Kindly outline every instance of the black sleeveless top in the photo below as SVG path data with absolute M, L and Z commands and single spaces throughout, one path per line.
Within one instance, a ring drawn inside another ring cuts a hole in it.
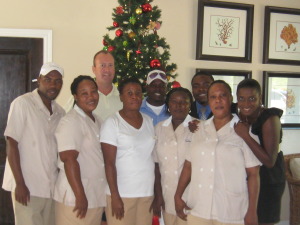
M 275 164 L 273 168 L 268 168 L 263 165 L 261 166 L 260 171 L 260 176 L 261 184 L 276 184 L 280 183 L 285 182 L 285 173 L 284 164 L 283 153 L 280 151 L 278 154 Z M 262 128 L 267 119 L 273 116 L 277 116 L 280 118 L 284 112 L 280 109 L 276 108 L 271 108 L 263 110 L 259 117 L 257 118 L 256 122 L 252 124 L 252 127 L 251 132 L 259 137 L 260 143 L 263 148 L 264 146 L 262 131 Z M 282 129 L 280 129 L 280 139 L 278 145 L 281 143 L 282 139 Z

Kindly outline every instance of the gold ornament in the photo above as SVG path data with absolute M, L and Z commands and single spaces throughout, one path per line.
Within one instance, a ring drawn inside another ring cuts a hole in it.
M 139 15 L 142 14 L 142 9 L 141 8 L 137 8 L 135 12 L 137 12 L 135 13 Z
M 150 21 L 148 26 L 146 27 L 150 30 L 153 30 L 155 28 L 156 24 L 156 22 Z
M 128 51 L 127 51 L 126 55 L 127 57 L 128 62 L 130 58 L 130 54 L 134 51 L 130 50 Z
M 132 31 L 128 34 L 129 38 L 133 38 L 137 35 Z
M 167 76 L 167 80 L 169 81 L 171 77 L 172 76 Z

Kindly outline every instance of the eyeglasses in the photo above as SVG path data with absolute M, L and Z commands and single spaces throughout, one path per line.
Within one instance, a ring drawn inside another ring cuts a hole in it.
M 153 79 L 159 75 L 163 80 L 167 80 L 167 76 L 163 73 L 157 72 L 153 72 L 155 73 L 152 73 L 148 76 L 152 79 Z

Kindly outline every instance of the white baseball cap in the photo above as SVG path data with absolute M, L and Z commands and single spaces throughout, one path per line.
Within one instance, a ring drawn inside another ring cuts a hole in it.
M 43 67 L 42 65 L 40 72 L 40 75 L 46 75 L 50 72 L 54 70 L 58 71 L 61 75 L 63 78 L 64 74 L 64 71 L 62 67 L 57 64 L 53 62 L 49 62 L 44 64 L 43 63 Z
M 153 80 L 159 79 L 163 81 L 165 83 L 167 83 L 167 77 L 164 71 L 160 70 L 152 70 L 154 71 L 150 71 L 147 76 L 147 81 L 145 82 L 149 85 Z

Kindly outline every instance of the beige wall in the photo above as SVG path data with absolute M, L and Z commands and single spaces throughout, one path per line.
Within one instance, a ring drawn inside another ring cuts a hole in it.
M 117 1 L 109 0 L 75 0 L 71 1 L 63 0 L 0 0 L 0 28 L 45 29 L 49 29 L 53 30 L 53 60 L 64 67 L 66 75 L 64 81 L 64 87 L 57 101 L 64 106 L 70 95 L 69 87 L 74 77 L 80 74 L 92 74 L 91 70 L 92 60 L 94 53 L 102 48 L 102 36 L 107 33 L 106 27 L 112 25 L 112 8 L 117 7 Z M 171 62 L 178 64 L 178 81 L 184 86 L 190 88 L 190 80 L 196 68 L 221 69 L 252 70 L 253 77 L 260 82 L 262 81 L 262 71 L 281 71 L 300 72 L 300 66 L 268 65 L 262 64 L 264 17 L 264 6 L 268 5 L 295 8 L 300 8 L 300 0 L 232 0 L 229 2 L 235 2 L 251 4 L 255 4 L 254 21 L 253 50 L 253 58 L 252 63 L 238 63 L 203 61 L 195 60 L 196 33 L 197 31 L 197 0 L 154 0 L 153 5 L 158 5 L 162 12 L 162 18 L 163 24 L 158 34 L 165 38 L 171 47 Z M 284 137 L 282 148 L 285 154 L 296 152 L 300 152 L 297 145 L 297 139 L 300 134 L 300 130 L 284 130 Z M 288 197 L 286 192 L 283 204 L 283 220 L 288 220 Z

